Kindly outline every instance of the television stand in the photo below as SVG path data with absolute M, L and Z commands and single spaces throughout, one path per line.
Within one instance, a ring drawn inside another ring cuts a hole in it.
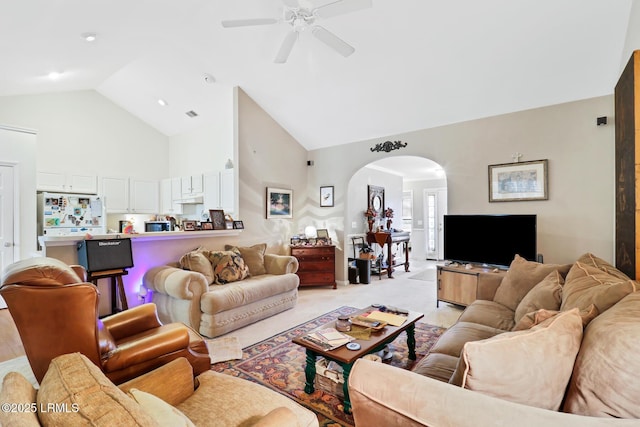
M 461 306 L 467 306 L 477 299 L 487 299 L 492 296 L 508 270 L 499 270 L 495 272 L 495 268 L 474 266 L 468 267 L 471 264 L 461 264 L 457 263 L 448 265 L 437 265 L 437 307 L 439 307 L 439 302 L 442 301 Z

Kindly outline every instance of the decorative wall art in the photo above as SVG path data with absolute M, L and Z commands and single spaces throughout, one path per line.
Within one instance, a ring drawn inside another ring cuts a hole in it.
M 541 160 L 491 165 L 488 166 L 489 189 L 489 202 L 518 201 L 548 200 L 548 174 L 547 170 L 548 160 L 545 159 Z
M 266 188 L 266 215 L 267 219 L 284 218 L 282 219 L 292 218 L 292 190 L 275 188 Z
M 334 186 L 320 186 L 320 207 L 334 207 Z
M 385 204 L 384 187 L 382 187 L 371 185 L 367 185 L 368 191 L 368 207 L 372 209 L 376 214 L 376 218 L 381 218 L 383 213 Z

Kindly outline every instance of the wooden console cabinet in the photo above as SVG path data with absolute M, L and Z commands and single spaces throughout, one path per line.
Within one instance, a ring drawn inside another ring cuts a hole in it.
M 331 286 L 336 290 L 335 269 L 335 246 L 329 245 L 324 246 L 291 246 L 291 255 L 298 259 L 299 265 L 297 273 L 300 279 L 300 287 L 307 286 Z
M 492 268 L 475 267 L 468 269 L 461 265 L 459 266 L 437 266 L 437 307 L 439 306 L 439 302 L 442 301 L 462 306 L 467 306 L 477 299 L 481 295 L 484 288 L 491 287 L 495 289 L 506 274 L 506 270 L 501 270 L 494 272 Z

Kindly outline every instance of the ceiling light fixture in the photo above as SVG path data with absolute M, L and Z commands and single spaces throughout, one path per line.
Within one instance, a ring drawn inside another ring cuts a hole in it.
M 215 83 L 215 79 L 211 74 L 205 73 L 204 75 L 203 73 L 203 78 L 206 83 L 210 84 Z
M 86 32 L 87 33 L 82 33 L 81 36 L 84 40 L 88 42 L 92 42 L 96 40 L 97 38 L 97 37 L 96 33 Z
M 48 74 L 48 78 L 52 80 L 56 80 L 59 79 L 62 73 L 54 71 L 53 71 Z
M 167 101 L 161 98 L 157 100 L 158 104 L 163 107 L 168 106 L 168 105 Z

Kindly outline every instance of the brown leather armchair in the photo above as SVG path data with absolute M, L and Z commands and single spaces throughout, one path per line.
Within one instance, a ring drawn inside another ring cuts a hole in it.
M 195 375 L 210 369 L 210 361 L 205 342 L 195 331 L 181 323 L 162 324 L 158 319 L 155 304 L 146 304 L 100 319 L 98 317 L 98 302 L 99 294 L 95 285 L 84 282 L 86 275 L 82 266 L 69 266 L 58 260 L 50 258 L 32 258 L 9 265 L 4 271 L 0 293 L 5 300 L 18 330 L 28 359 L 37 380 L 41 381 L 52 359 L 59 355 L 76 352 L 82 353 L 100 368 L 111 381 L 118 384 L 152 370 L 178 357 L 186 357 L 193 367 Z

